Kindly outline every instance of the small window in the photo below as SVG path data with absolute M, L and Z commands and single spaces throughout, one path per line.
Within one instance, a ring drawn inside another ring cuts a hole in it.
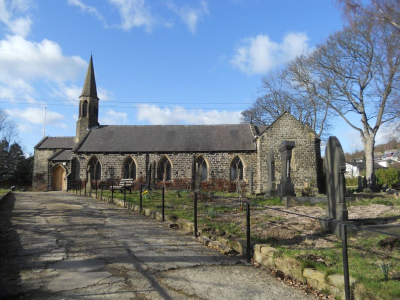
M 135 161 L 131 158 L 133 157 L 130 157 L 126 159 L 123 165 L 123 168 L 122 175 L 124 179 L 136 179 L 136 166 Z
M 88 113 L 88 102 L 86 101 L 84 101 L 82 105 L 82 115 L 83 117 L 87 117 Z
M 160 160 L 158 164 L 158 168 L 157 173 L 159 182 L 160 181 L 170 181 L 172 178 L 172 171 L 171 164 L 169 160 L 166 156 L 163 156 Z
M 90 180 L 101 180 L 101 166 L 100 161 L 96 158 L 98 157 L 93 157 L 89 160 L 88 165 L 88 169 L 90 176 Z
M 239 156 L 237 156 L 232 160 L 230 168 L 230 177 L 231 181 L 242 180 L 243 180 L 243 164 Z
M 208 171 L 206 162 L 203 156 L 199 156 L 196 161 L 196 170 L 199 170 L 201 179 L 201 181 L 206 181 L 208 178 Z M 196 181 L 197 179 L 197 174 L 196 176 Z

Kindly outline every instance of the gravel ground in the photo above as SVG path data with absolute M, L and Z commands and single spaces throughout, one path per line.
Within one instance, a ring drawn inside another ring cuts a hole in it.
M 14 193 L 0 204 L 0 299 L 7 299 L 215 299 L 310 299 L 310 295 L 304 295 L 300 290 L 289 287 L 274 278 L 264 270 L 254 268 L 233 257 L 226 257 L 203 246 L 192 237 L 183 235 L 180 231 L 176 231 L 166 228 L 159 222 L 93 199 L 55 192 L 46 193 Z

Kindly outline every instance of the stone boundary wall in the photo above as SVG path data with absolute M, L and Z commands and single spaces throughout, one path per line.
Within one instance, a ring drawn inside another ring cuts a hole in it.
M 278 250 L 267 244 L 253 244 L 250 250 L 253 255 L 253 260 L 262 266 L 282 271 L 285 275 L 304 283 L 306 283 L 316 290 L 323 290 L 337 297 L 344 299 L 344 276 L 341 274 L 331 274 L 327 276 L 324 272 L 310 268 L 303 268 L 300 262 L 293 258 L 280 254 Z M 238 255 L 245 257 L 247 253 L 246 239 L 232 240 L 224 236 L 220 236 L 210 233 L 205 229 L 200 228 L 198 240 L 204 245 L 225 255 Z M 189 234 L 193 234 L 194 228 L 194 223 L 183 219 L 175 220 L 175 217 L 164 214 L 165 226 L 174 229 L 180 229 Z M 103 197 L 102 201 L 107 202 L 132 211 L 139 214 L 140 207 L 129 202 L 126 202 L 124 207 L 124 201 L 120 199 Z M 161 212 L 143 208 L 142 215 L 161 221 L 162 217 Z M 352 299 L 364 299 L 355 292 L 357 284 L 356 280 L 350 276 L 350 283 L 352 294 Z M 91 197 L 96 199 L 94 192 Z M 97 200 L 100 200 L 100 195 L 98 194 Z M 74 194 L 72 190 L 68 192 Z
M 5 194 L 1 196 L 0 197 L 0 204 L 3 200 L 4 199 L 9 195 L 11 194 L 11 191 L 10 191 Z

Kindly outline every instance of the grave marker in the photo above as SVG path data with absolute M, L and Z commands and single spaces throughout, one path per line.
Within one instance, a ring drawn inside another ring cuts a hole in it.
M 291 141 L 282 141 L 279 149 L 281 153 L 281 176 L 280 183 L 278 186 L 279 195 L 281 199 L 284 197 L 295 197 L 294 185 L 291 181 L 290 172 L 291 167 L 290 166 L 292 154 L 292 150 L 295 146 L 295 142 Z
M 276 187 L 275 168 L 275 162 L 274 153 L 273 149 L 270 148 L 268 151 L 267 157 L 268 177 L 268 187 L 266 192 L 266 196 L 268 197 L 272 197 L 276 195 Z
M 324 166 L 326 177 L 327 199 L 328 199 L 326 216 L 324 221 L 320 221 L 322 227 L 327 230 L 340 236 L 340 228 L 335 221 L 348 221 L 348 213 L 345 200 L 345 193 L 346 189 L 345 184 L 345 178 L 344 176 L 346 169 L 344 152 L 339 141 L 335 136 L 330 136 L 327 142 L 325 153 Z

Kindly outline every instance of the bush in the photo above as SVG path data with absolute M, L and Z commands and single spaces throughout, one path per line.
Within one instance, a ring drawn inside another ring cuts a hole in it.
M 386 184 L 390 187 L 388 188 L 392 188 L 393 185 L 399 182 L 399 180 L 400 172 L 397 170 L 393 168 L 388 168 L 390 169 L 378 169 L 375 173 L 376 177 L 379 184 Z

